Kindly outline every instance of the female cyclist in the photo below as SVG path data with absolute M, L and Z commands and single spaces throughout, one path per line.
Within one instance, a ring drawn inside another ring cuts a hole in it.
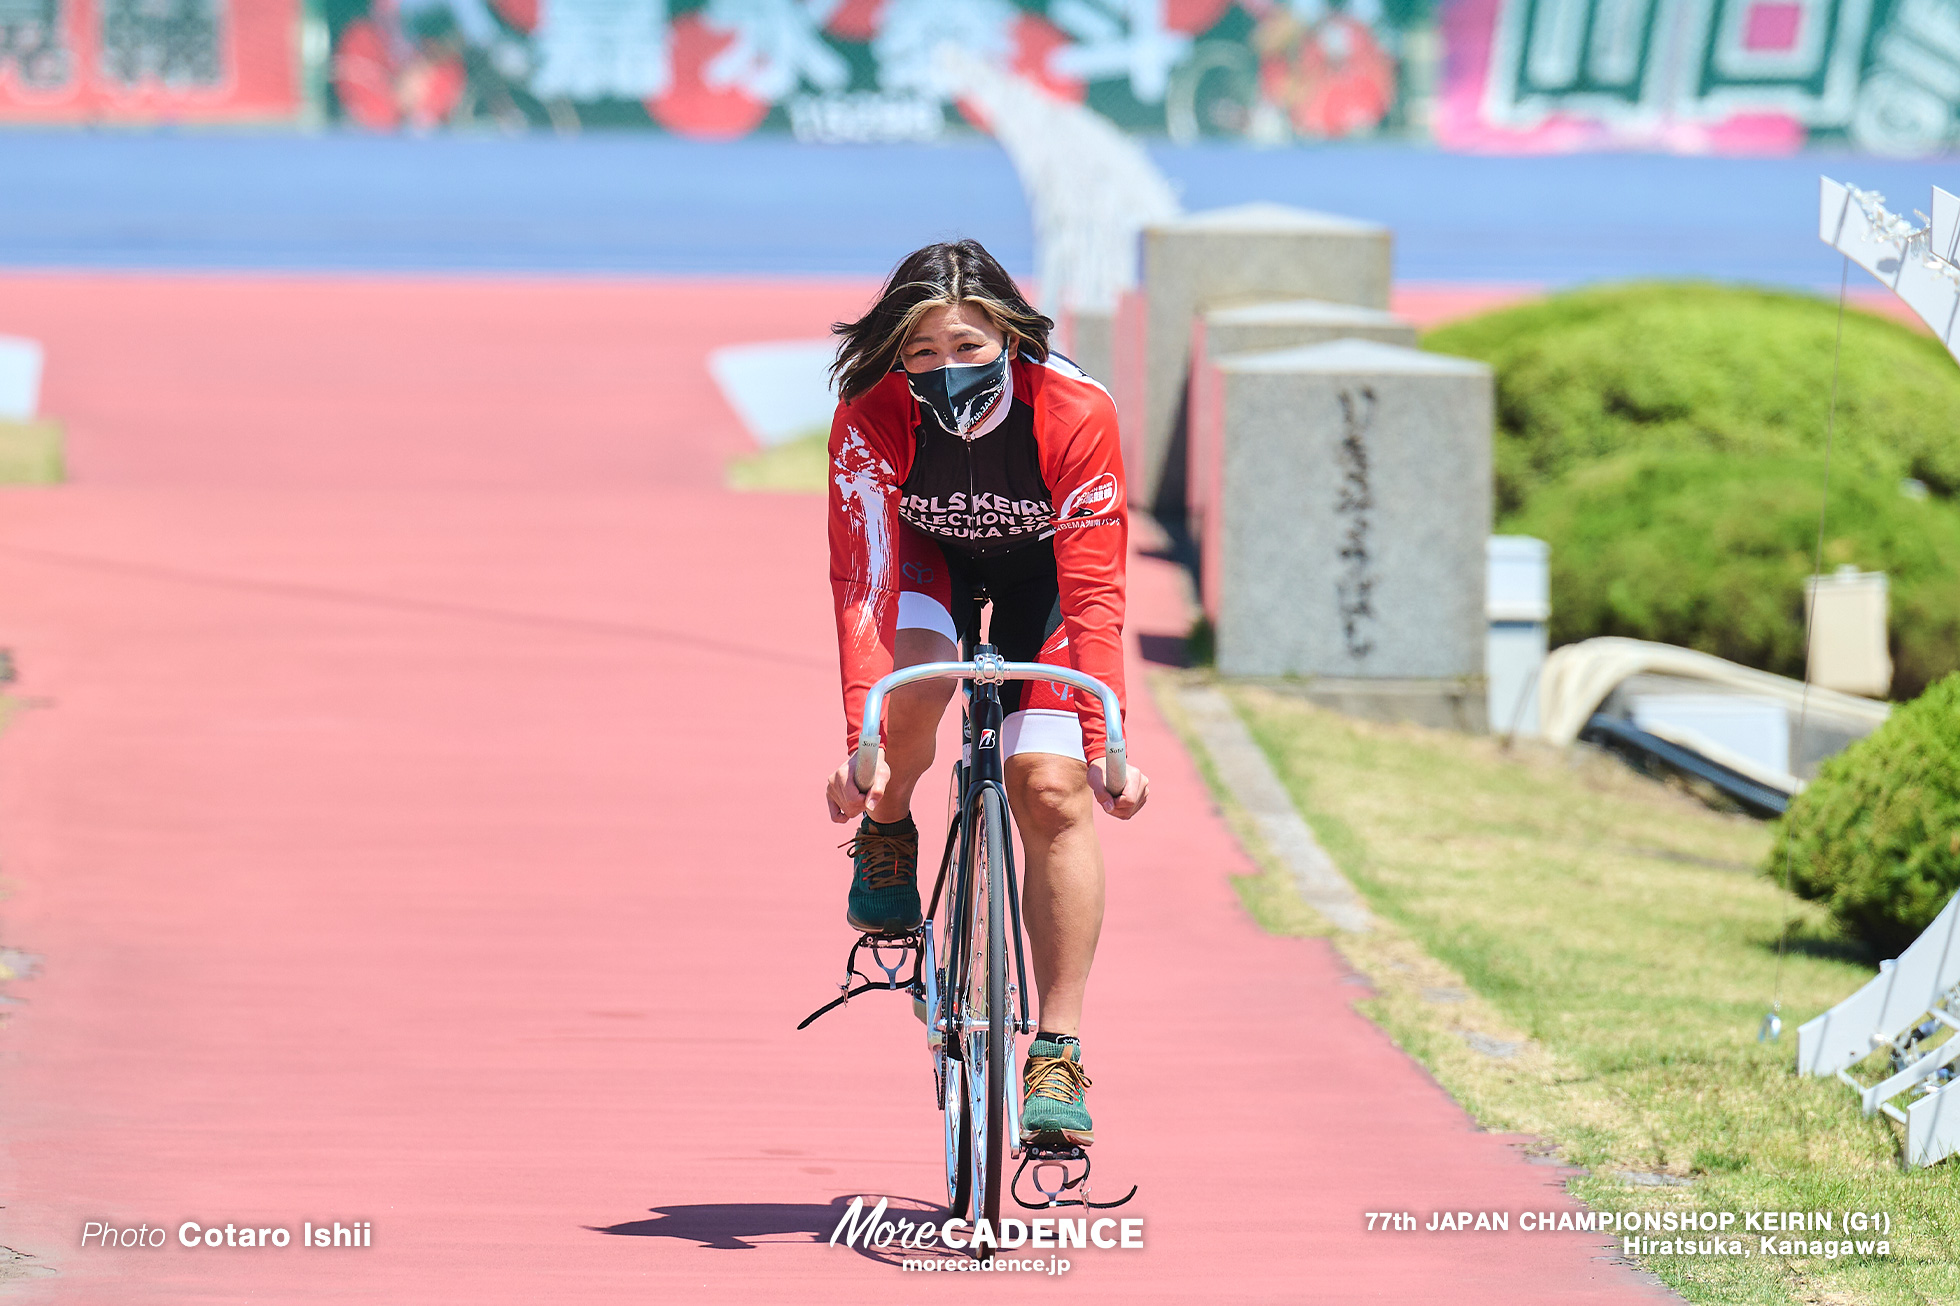
M 855 838 L 847 920 L 862 932 L 902 933 L 919 927 L 918 833 L 910 813 L 914 787 L 933 759 L 936 729 L 956 684 L 929 681 L 899 689 L 888 700 L 883 760 L 869 794 L 856 788 L 851 759 L 868 687 L 893 668 L 956 658 L 959 640 L 976 638 L 982 598 L 992 603 L 988 637 L 1005 659 L 1071 666 L 1122 692 L 1127 505 L 1113 402 L 1102 387 L 1048 346 L 1053 322 L 1033 309 L 994 258 L 974 240 L 929 245 L 901 261 L 864 317 L 832 327 L 840 342 L 832 373 L 839 396 L 830 439 L 829 542 L 846 716 L 846 759 L 827 780 L 827 801 L 834 822 L 864 814 Z M 1103 767 L 1103 723 L 1093 699 L 1045 681 L 1001 685 L 1008 800 L 1025 845 L 1025 917 L 1040 998 L 1040 1023 L 1023 1072 L 1023 1136 L 1060 1135 L 1083 1146 L 1093 1141 L 1079 1037 L 1082 1002 L 1102 922 L 1105 878 L 1090 798 L 1121 820 L 1133 816 L 1147 801 L 1148 780 L 1132 765 L 1122 793 L 1106 792 Z

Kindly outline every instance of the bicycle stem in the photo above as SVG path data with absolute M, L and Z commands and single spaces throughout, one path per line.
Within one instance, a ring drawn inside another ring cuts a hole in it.
M 855 756 L 854 777 L 859 790 L 868 794 L 875 779 L 880 753 L 882 706 L 890 690 L 926 680 L 953 679 L 997 684 L 1007 681 L 1044 681 L 1067 685 L 1098 696 L 1107 734 L 1104 764 L 1106 789 L 1112 797 L 1121 795 L 1127 783 L 1126 753 L 1120 706 L 1113 690 L 1094 677 L 1070 668 L 1038 663 L 1008 662 L 995 657 L 981 657 L 974 660 L 924 663 L 896 670 L 877 681 L 867 694 L 858 748 Z

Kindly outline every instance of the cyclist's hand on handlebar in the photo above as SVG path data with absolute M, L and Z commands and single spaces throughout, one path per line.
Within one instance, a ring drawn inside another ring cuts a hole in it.
M 1120 819 L 1128 820 L 1142 809 L 1148 799 L 1149 783 L 1147 776 L 1133 765 L 1126 767 L 1126 784 L 1122 794 L 1113 796 L 1108 793 L 1103 759 L 1099 758 L 1089 763 L 1090 787 L 1097 801 L 1104 811 Z
M 858 789 L 854 775 L 855 755 L 848 756 L 829 778 L 826 788 L 826 795 L 831 821 L 841 824 L 864 813 L 867 807 L 882 797 L 890 777 L 890 768 L 881 753 L 872 789 L 868 795 Z

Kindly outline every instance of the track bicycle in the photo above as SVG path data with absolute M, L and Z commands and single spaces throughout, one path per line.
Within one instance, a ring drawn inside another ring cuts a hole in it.
M 963 752 L 953 769 L 949 827 L 931 897 L 919 930 L 903 935 L 862 935 L 851 948 L 841 995 L 800 1022 L 799 1030 L 866 991 L 908 991 L 927 1032 L 937 1103 L 942 1113 L 948 1208 L 953 1216 L 999 1228 L 1003 1191 L 1029 1210 L 1076 1204 L 1101 1209 L 1127 1203 L 1137 1190 L 1112 1203 L 1089 1202 L 1087 1152 L 1064 1138 L 1039 1136 L 1023 1144 L 1014 1074 L 1017 1036 L 1037 1032 L 1030 1014 L 1022 921 L 1000 737 L 1003 717 L 999 686 L 1009 680 L 1048 681 L 1095 695 L 1106 722 L 1105 778 L 1111 791 L 1121 793 L 1127 778 L 1121 712 L 1114 692 L 1094 677 L 1057 665 L 1003 661 L 991 644 L 972 648 L 970 661 L 931 662 L 898 669 L 877 682 L 867 694 L 853 777 L 867 794 L 876 777 L 883 703 L 893 689 L 927 680 L 954 679 L 964 682 Z M 1009 1155 L 1021 1161 L 1014 1180 L 1033 1166 L 1032 1182 L 1044 1200 L 1030 1203 L 1002 1179 Z M 860 952 L 867 950 L 884 980 L 873 980 L 857 969 Z

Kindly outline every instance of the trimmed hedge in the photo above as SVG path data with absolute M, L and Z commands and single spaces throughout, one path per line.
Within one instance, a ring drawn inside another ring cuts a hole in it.
M 1445 326 L 1424 337 L 1427 348 L 1484 360 L 1494 366 L 1498 428 L 1494 453 L 1499 531 L 1539 536 L 1551 544 L 1553 642 L 1616 634 L 1688 646 L 1786 675 L 1803 673 L 1802 582 L 1811 570 L 1838 312 L 1835 301 L 1704 283 L 1646 283 L 1581 290 Z M 1960 665 L 1960 367 L 1937 341 L 1888 318 L 1845 312 L 1825 570 L 1848 564 L 1889 573 L 1895 697 L 1909 697 Z M 1906 476 L 1923 482 L 1930 496 L 1916 501 L 1900 492 Z
M 1701 283 L 1643 283 L 1578 291 L 1444 326 L 1425 336 L 1425 348 L 1487 361 L 1495 368 L 1498 437 L 1495 460 L 1499 514 L 1517 511 L 1537 490 L 1590 461 L 1643 448 L 1712 449 L 1735 453 L 1785 454 L 1822 448 L 1838 313 L 1834 300 Z M 1939 497 L 1960 493 L 1960 370 L 1937 341 L 1889 319 L 1856 310 L 1845 313 L 1837 414 L 1839 465 L 1892 479 L 1917 477 Z
M 1764 874 L 1780 879 L 1787 855 L 1790 888 L 1801 896 L 1825 904 L 1836 919 L 1885 957 L 1895 956 L 1919 935 L 1960 887 L 1960 674 L 1943 679 L 1913 702 L 1899 708 L 1879 731 L 1824 764 L 1815 780 L 1780 821 L 1777 840 L 1764 865 Z
M 1625 635 L 1698 649 L 1750 666 L 1801 678 L 1804 670 L 1803 581 L 1811 573 L 1823 468 L 1819 457 L 1662 450 L 1630 454 L 1585 466 L 1537 494 L 1501 528 L 1551 542 L 1552 642 L 1557 645 L 1599 635 Z M 1889 574 L 1895 697 L 1906 698 L 1960 667 L 1960 508 L 1940 500 L 1907 498 L 1889 477 L 1839 466 L 1833 466 L 1824 570 L 1846 563 Z

